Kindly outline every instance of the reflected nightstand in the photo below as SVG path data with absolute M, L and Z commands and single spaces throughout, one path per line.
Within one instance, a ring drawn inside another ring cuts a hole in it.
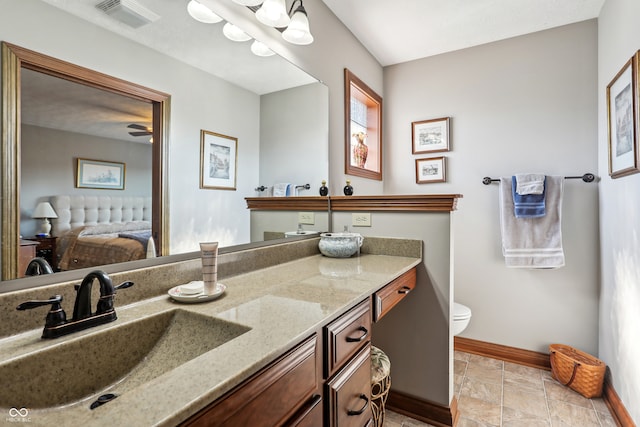
M 38 245 L 36 248 L 36 256 L 44 258 L 50 264 L 54 271 L 58 271 L 57 268 L 57 255 L 56 251 L 57 245 L 57 237 L 52 236 L 44 237 L 35 236 L 29 240 L 37 241 Z

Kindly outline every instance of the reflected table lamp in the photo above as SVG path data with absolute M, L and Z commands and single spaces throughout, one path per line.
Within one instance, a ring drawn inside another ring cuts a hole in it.
M 32 215 L 32 218 L 37 219 L 42 219 L 40 229 L 37 235 L 46 237 L 50 235 L 51 227 L 49 220 L 49 218 L 58 218 L 57 214 L 49 202 L 40 202 L 36 207 Z

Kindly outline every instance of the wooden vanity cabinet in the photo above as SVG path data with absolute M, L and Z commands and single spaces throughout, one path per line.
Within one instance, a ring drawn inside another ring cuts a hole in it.
M 318 392 L 319 378 L 317 336 L 314 334 L 279 359 L 221 398 L 217 400 L 182 424 L 184 426 L 242 426 L 263 427 L 286 426 L 321 426 L 322 414 L 321 396 Z
M 378 291 L 373 296 L 373 303 L 374 309 L 373 318 L 376 322 L 386 314 L 415 288 L 416 284 L 416 269 L 415 267 L 394 280 Z
M 372 413 L 370 407 L 371 381 L 371 363 L 370 359 L 372 322 L 381 318 L 411 291 L 416 286 L 416 269 L 413 268 L 322 328 L 267 367 L 186 421 L 183 426 L 271 427 L 278 426 L 315 427 L 319 426 L 338 427 L 364 427 L 373 425 Z M 323 342 L 317 341 L 321 333 Z
M 372 413 L 370 407 L 370 338 L 372 318 L 370 306 L 370 299 L 367 299 L 328 325 L 324 328 L 325 350 L 325 393 L 326 419 L 325 425 L 333 427 L 367 426 L 372 420 Z

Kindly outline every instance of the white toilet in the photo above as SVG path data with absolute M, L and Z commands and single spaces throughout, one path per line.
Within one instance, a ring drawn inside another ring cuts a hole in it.
M 460 303 L 454 302 L 453 327 L 453 334 L 454 336 L 459 334 L 465 330 L 469 323 L 472 315 L 470 308 Z

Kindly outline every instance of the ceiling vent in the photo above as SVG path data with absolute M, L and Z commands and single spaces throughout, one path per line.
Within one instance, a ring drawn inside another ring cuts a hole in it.
M 133 0 L 105 0 L 96 5 L 96 7 L 117 20 L 131 27 L 136 28 L 154 22 L 160 18 L 160 16 Z

